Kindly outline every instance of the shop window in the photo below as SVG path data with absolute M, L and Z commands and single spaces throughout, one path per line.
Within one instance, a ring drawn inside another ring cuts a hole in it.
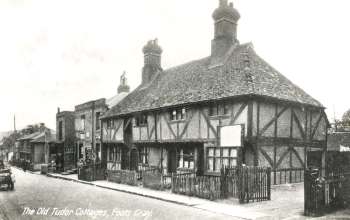
M 208 171 L 214 171 L 218 172 L 223 167 L 232 167 L 237 166 L 237 157 L 238 157 L 236 148 L 220 147 L 209 147 L 211 148 L 207 148 L 207 167 Z
M 213 104 L 209 107 L 209 116 L 220 116 L 229 114 L 229 111 L 228 104 L 224 103 L 218 104 L 215 103 Z
M 186 109 L 184 108 L 180 109 L 175 109 L 170 111 L 170 120 L 172 121 L 181 120 L 185 120 L 186 118 Z
M 177 163 L 177 167 L 180 168 L 185 168 L 194 169 L 194 149 L 192 148 L 183 148 L 178 151 L 177 159 L 178 157 Z
M 144 164 L 148 164 L 149 154 L 149 148 L 145 147 L 139 147 L 139 161 L 137 162 Z
M 146 114 L 142 114 L 135 117 L 135 126 L 140 127 L 138 126 L 143 126 L 147 125 L 147 116 Z

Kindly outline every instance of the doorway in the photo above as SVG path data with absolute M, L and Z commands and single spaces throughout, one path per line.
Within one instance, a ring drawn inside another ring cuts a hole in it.
M 133 148 L 130 153 L 130 170 L 137 170 L 138 166 L 138 150 L 135 148 Z
M 168 173 L 176 173 L 177 167 L 177 160 L 176 155 L 177 157 L 177 152 L 175 147 L 173 147 L 168 149 Z

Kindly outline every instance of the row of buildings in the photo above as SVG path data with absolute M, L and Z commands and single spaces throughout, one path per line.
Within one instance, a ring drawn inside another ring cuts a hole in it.
M 151 40 L 143 47 L 144 65 L 141 73 L 142 83 L 135 89 L 129 93 L 129 87 L 123 74 L 118 91 L 118 95 L 109 100 L 101 99 L 77 105 L 74 111 L 58 111 L 56 115 L 56 152 L 60 151 L 64 171 L 75 169 L 78 161 L 100 163 L 108 170 L 137 170 L 146 167 L 157 167 L 164 173 L 188 171 L 204 174 L 217 173 L 222 166 L 233 166 L 241 164 L 271 167 L 275 174 L 280 170 L 304 168 L 308 165 L 307 151 L 320 151 L 323 156 L 327 148 L 327 133 L 328 121 L 323 105 L 285 77 L 257 55 L 251 43 L 241 44 L 237 38 L 237 26 L 241 14 L 226 0 L 220 0 L 218 8 L 212 14 L 214 22 L 214 37 L 211 43 L 211 53 L 206 57 L 164 70 L 161 63 L 162 49 L 156 40 Z

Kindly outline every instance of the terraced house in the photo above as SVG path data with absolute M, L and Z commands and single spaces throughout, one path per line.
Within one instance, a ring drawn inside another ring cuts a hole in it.
M 102 120 L 102 135 L 103 149 L 108 152 L 107 157 L 103 158 L 109 170 L 118 169 L 138 170 L 148 166 L 157 167 L 165 173 L 191 171 L 200 174 L 217 173 L 222 166 L 233 166 L 240 164 L 268 166 L 273 168 L 273 183 L 292 182 L 295 169 L 303 170 L 307 165 L 307 152 L 316 150 L 322 152 L 326 151 L 326 141 L 328 121 L 322 105 L 276 70 L 256 54 L 251 43 L 241 44 L 237 38 L 237 25 L 241 14 L 226 0 L 220 0 L 219 7 L 213 12 L 214 26 L 214 38 L 211 43 L 211 54 L 207 57 L 192 61 L 163 71 L 161 64 L 162 49 L 156 40 L 149 41 L 143 48 L 144 58 L 144 66 L 142 72 L 142 83 L 124 99 L 105 114 Z M 222 128 L 231 125 L 242 125 L 243 143 L 239 146 L 221 146 L 220 141 Z

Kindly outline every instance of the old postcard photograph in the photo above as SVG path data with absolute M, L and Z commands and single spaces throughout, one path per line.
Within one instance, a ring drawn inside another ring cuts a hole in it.
M 0 135 L 0 220 L 39 220 L 43 219 L 78 220 L 102 220 L 205 219 L 260 220 L 350 219 L 350 103 L 348 99 L 350 35 L 350 2 L 346 0 L 288 0 L 143 0 L 131 1 L 109 0 L 0 0 Z

